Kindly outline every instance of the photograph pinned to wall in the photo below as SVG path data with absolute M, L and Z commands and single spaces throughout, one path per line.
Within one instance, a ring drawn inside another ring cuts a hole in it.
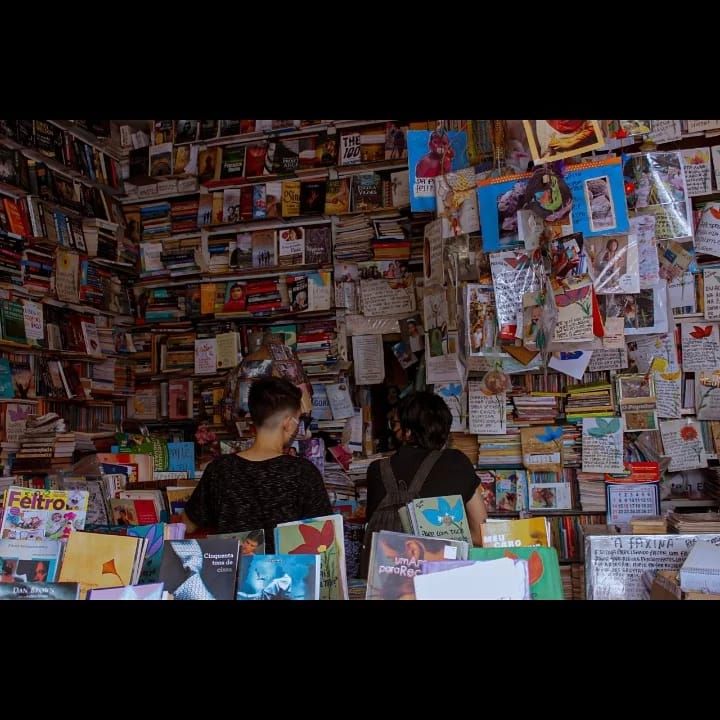
M 518 234 L 519 241 L 524 245 L 525 249 L 530 251 L 539 247 L 540 243 L 540 239 L 544 229 L 544 220 L 531 210 L 524 209 L 517 212 Z
M 404 342 L 409 345 L 411 352 L 416 353 L 424 350 L 424 330 L 421 318 L 417 315 L 410 318 L 404 319 L 399 321 L 401 336 Z
M 613 235 L 586 238 L 584 248 L 588 255 L 594 279 L 594 286 L 597 294 L 630 293 L 638 293 L 640 290 L 637 241 L 635 235 Z
M 609 179 L 606 175 L 601 177 L 585 180 L 584 185 L 584 190 L 587 203 L 590 209 L 590 226 L 593 231 L 606 231 L 615 227 L 617 223 Z
M 392 344 L 392 351 L 402 368 L 406 369 L 414 364 L 418 362 L 418 358 L 410 349 L 409 345 L 402 341 Z
M 584 242 L 582 232 L 565 235 L 550 241 L 551 261 L 551 276 L 559 280 L 572 276 L 579 276 L 588 272 L 587 254 L 583 250 Z
M 655 288 L 644 289 L 636 294 L 599 295 L 601 313 L 605 319 L 614 317 L 623 318 L 625 335 L 655 334 L 667 332 L 668 324 L 665 298 L 666 294 L 666 284 L 662 282 Z
M 469 355 L 481 355 L 494 349 L 496 344 L 497 330 L 495 298 L 493 286 L 472 283 L 468 283 L 465 290 L 466 298 L 466 313 L 465 326 L 467 327 Z
M 424 324 L 428 337 L 428 343 L 430 350 L 430 356 L 437 357 L 447 354 L 448 314 L 448 306 L 446 292 L 442 289 L 428 294 L 423 297 Z
M 645 135 L 651 132 L 652 129 L 650 120 L 619 120 L 619 130 L 627 135 L 633 136 L 638 135 Z
M 658 420 L 656 410 L 646 409 L 641 407 L 637 409 L 622 411 L 623 428 L 623 432 L 635 432 L 658 431 Z
M 658 242 L 658 247 L 657 249 L 660 268 L 659 272 L 660 278 L 670 281 L 678 278 L 688 271 L 692 269 L 694 264 L 694 256 L 693 249 L 673 240 L 664 240 Z
M 477 180 L 477 194 L 480 222 L 483 239 L 483 251 L 488 252 L 511 249 L 520 245 L 518 225 L 518 211 L 524 209 L 526 188 L 531 174 L 526 173 L 506 177 Z
M 526 133 L 531 154 L 535 163 L 540 164 L 578 155 L 604 147 L 604 140 L 599 122 L 595 120 L 523 120 L 523 125 Z
M 527 135 L 524 128 L 522 120 L 504 120 L 505 140 L 505 159 L 507 167 L 513 171 L 519 173 L 527 172 L 532 159 Z
M 546 345 L 542 323 L 544 311 L 544 297 L 541 293 L 535 292 L 530 293 L 525 293 L 523 297 L 523 308 L 522 312 L 523 322 L 522 342 L 524 347 L 532 351 L 538 350 Z
M 473 168 L 469 168 L 438 176 L 435 180 L 435 186 L 437 205 L 437 213 L 442 222 L 442 238 L 449 238 L 478 231 L 480 226 L 478 213 L 475 178 L 475 172 Z
M 440 128 L 434 131 L 416 130 L 408 130 L 407 137 L 410 195 L 410 203 L 412 212 L 436 210 L 435 179 L 439 176 L 468 167 L 467 148 L 467 134 L 463 131 L 450 131 Z

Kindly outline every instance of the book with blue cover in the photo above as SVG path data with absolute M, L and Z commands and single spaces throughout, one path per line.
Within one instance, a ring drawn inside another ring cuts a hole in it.
M 270 554 L 241 556 L 236 595 L 236 600 L 318 600 L 320 596 L 320 556 L 307 554 Z

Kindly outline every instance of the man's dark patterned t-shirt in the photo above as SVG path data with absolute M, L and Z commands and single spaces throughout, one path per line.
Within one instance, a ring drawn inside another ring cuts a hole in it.
M 332 514 L 332 507 L 320 473 L 316 467 L 306 459 L 284 455 L 264 461 L 250 461 L 233 454 L 220 457 L 208 465 L 196 489 L 184 508 L 189 519 L 198 526 L 220 533 L 228 533 L 264 529 L 267 554 L 274 552 L 273 530 L 276 524 Z

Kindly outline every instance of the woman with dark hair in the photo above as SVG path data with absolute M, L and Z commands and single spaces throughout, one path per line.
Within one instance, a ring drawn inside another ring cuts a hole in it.
M 255 443 L 248 449 L 236 454 L 221 455 L 207 466 L 199 483 L 185 506 L 182 518 L 190 534 L 199 527 L 210 528 L 219 533 L 231 533 L 262 528 L 265 532 L 266 552 L 271 555 L 274 550 L 273 531 L 278 524 L 332 514 L 332 507 L 320 473 L 313 463 L 304 458 L 291 457 L 285 451 L 297 434 L 301 413 L 302 391 L 286 379 L 271 377 L 255 380 L 249 390 L 248 406 L 256 431 Z
M 404 443 L 392 457 L 376 461 L 369 466 L 367 476 L 367 512 L 368 530 L 365 544 L 369 547 L 372 532 L 398 529 L 394 521 L 398 503 L 396 499 L 409 492 L 414 498 L 460 495 L 463 499 L 474 545 L 481 545 L 481 526 L 488 517 L 479 489 L 479 480 L 469 459 L 459 450 L 446 448 L 452 422 L 451 412 L 441 397 L 429 392 L 417 392 L 401 400 L 398 410 L 399 430 Z M 392 518 L 394 524 L 385 526 L 372 516 L 381 510 L 383 517 Z M 418 485 L 417 492 L 411 492 Z

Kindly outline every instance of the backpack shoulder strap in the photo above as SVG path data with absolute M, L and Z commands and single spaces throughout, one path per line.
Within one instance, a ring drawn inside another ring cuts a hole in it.
M 442 451 L 436 450 L 432 450 L 422 462 L 412 481 L 409 489 L 409 493 L 413 499 L 421 492 L 422 488 L 430 473 L 442 454 Z
M 404 485 L 401 487 L 392 469 L 389 457 L 380 461 L 380 471 L 381 477 L 385 490 L 385 495 L 381 501 L 377 509 L 395 505 L 403 504 L 403 500 L 401 496 L 402 491 L 405 490 Z

